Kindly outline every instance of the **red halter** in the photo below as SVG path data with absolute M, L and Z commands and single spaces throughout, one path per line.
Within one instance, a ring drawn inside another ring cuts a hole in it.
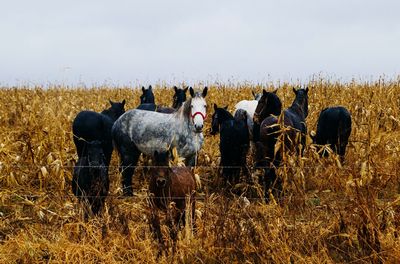
M 192 119 L 194 119 L 196 115 L 201 115 L 201 116 L 203 119 L 204 121 L 206 119 L 206 115 L 202 114 L 204 113 L 199 112 L 195 112 L 192 116 L 191 114 Z

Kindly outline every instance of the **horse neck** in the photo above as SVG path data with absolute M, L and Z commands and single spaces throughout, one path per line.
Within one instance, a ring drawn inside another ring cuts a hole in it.
M 221 124 L 226 121 L 229 121 L 234 119 L 234 118 L 231 113 L 224 109 L 221 109 L 219 112 L 218 118 L 220 123 Z
M 191 116 L 190 106 L 191 104 L 191 99 L 188 100 L 183 103 L 183 104 L 177 111 L 170 115 L 177 120 L 177 123 L 182 123 L 187 125 L 181 125 L 180 127 L 188 130 L 192 130 L 193 125 L 194 126 L 192 122 L 190 122 Z
M 308 111 L 308 106 L 305 100 L 302 103 L 298 102 L 297 97 L 295 100 L 289 108 L 292 112 L 294 112 L 300 116 L 304 119 L 307 115 Z
M 103 114 L 103 115 L 108 117 L 109 118 L 114 122 L 115 122 L 117 118 L 115 113 L 110 109 L 106 109 L 102 111 L 101 114 Z

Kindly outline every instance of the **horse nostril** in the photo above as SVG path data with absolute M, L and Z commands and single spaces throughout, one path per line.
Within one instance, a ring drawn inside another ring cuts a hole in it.
M 166 183 L 166 180 L 164 178 L 160 178 L 156 180 L 156 183 L 158 187 L 165 187 Z

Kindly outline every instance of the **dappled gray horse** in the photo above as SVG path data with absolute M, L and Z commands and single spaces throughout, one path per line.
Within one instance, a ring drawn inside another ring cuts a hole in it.
M 186 164 L 192 166 L 195 164 L 196 155 L 203 145 L 204 138 L 202 132 L 203 127 L 206 116 L 206 103 L 205 98 L 208 90 L 206 86 L 201 93 L 195 93 L 191 87 L 190 90 L 191 98 L 187 101 L 175 112 L 171 114 L 167 114 L 136 109 L 129 110 L 115 122 L 112 130 L 112 134 L 114 145 L 120 156 L 120 170 L 122 174 L 122 180 L 124 195 L 132 195 L 132 177 L 141 152 L 148 156 L 153 156 L 155 151 L 164 152 L 171 148 L 176 147 L 179 157 L 185 158 Z

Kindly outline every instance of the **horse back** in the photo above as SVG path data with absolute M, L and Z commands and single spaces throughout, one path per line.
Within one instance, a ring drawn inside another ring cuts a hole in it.
M 295 129 L 304 134 L 308 133 L 307 132 L 306 124 L 305 122 L 305 118 L 297 113 L 293 111 L 290 109 L 286 109 L 284 112 L 284 124 L 286 127 L 290 127 Z
M 112 142 L 111 133 L 113 122 L 108 116 L 92 111 L 81 111 L 76 117 L 73 122 L 72 126 L 73 136 L 73 140 L 77 149 L 78 155 L 80 157 L 84 156 L 86 142 L 95 141 L 101 141 L 102 143 L 103 151 L 106 157 L 108 166 L 111 159 L 112 151 Z
M 352 123 L 351 122 L 351 116 L 349 112 L 346 108 L 340 106 L 338 107 L 330 107 L 322 110 L 318 119 L 317 125 L 316 144 L 322 145 L 328 143 L 335 144 L 339 139 L 347 142 L 349 135 L 350 137 Z
M 73 126 L 72 127 L 74 135 L 81 137 L 88 141 L 101 140 L 105 133 L 110 133 L 113 124 L 112 120 L 108 117 L 102 114 L 92 111 L 81 111 L 76 117 L 73 122 Z
M 157 105 L 153 103 L 145 103 L 141 104 L 135 109 L 150 111 L 156 111 L 157 107 Z

